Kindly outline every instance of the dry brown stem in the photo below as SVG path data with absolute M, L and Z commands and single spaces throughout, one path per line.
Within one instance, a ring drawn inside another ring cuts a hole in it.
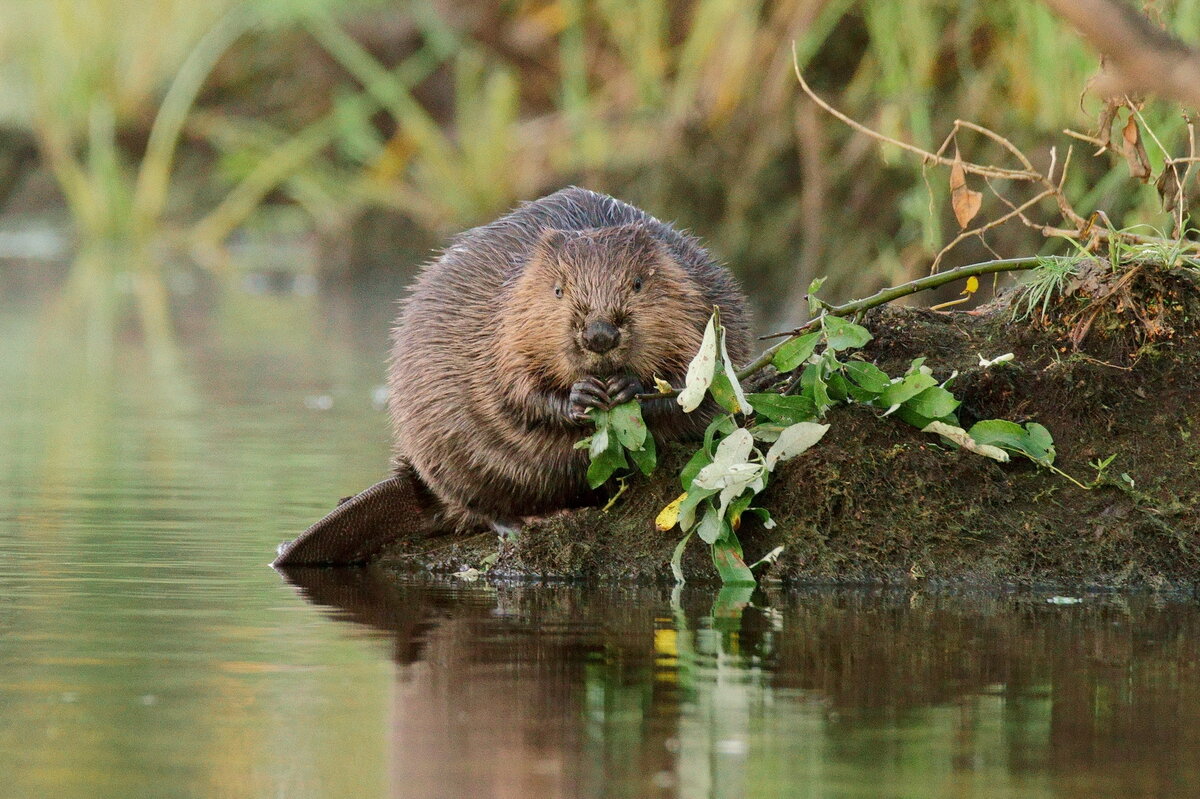
M 1046 5 L 1075 27 L 1106 58 L 1104 70 L 1095 86 L 1102 97 L 1132 95 L 1148 92 L 1200 109 L 1200 52 L 1154 25 L 1130 6 L 1116 0 L 1044 0 Z

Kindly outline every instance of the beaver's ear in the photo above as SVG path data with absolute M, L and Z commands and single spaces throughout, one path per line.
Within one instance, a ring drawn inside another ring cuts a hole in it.
M 665 246 L 646 225 L 639 223 L 633 223 L 619 227 L 620 235 L 625 241 L 630 257 L 636 261 L 655 261 L 668 256 Z
M 551 260 L 561 252 L 569 237 L 568 231 L 550 228 L 542 231 L 533 249 L 535 259 Z

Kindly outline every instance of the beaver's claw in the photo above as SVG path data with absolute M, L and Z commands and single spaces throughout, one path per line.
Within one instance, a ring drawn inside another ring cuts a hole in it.
M 619 375 L 608 378 L 606 387 L 611 408 L 631 400 L 637 395 L 645 391 L 638 378 L 632 375 Z
M 610 405 L 608 391 L 604 382 L 595 376 L 589 376 L 573 384 L 571 388 L 568 403 L 568 416 L 574 423 L 586 423 L 589 419 L 587 411 L 591 408 L 607 409 Z

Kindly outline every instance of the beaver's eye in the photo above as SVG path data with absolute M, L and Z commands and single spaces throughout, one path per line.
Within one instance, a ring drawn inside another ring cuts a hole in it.
M 554 289 L 554 293 L 557 298 L 563 298 L 563 290 L 560 285 L 556 285 Z
M 640 277 L 634 280 L 632 285 L 633 291 L 638 292 L 642 289 L 643 282 Z

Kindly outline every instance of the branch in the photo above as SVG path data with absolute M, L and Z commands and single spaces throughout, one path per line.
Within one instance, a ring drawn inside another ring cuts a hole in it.
M 1048 258 L 1042 256 L 994 260 L 965 266 L 944 272 L 925 276 L 878 292 L 874 295 L 837 306 L 827 306 L 824 311 L 825 315 L 841 317 L 856 314 L 918 292 L 935 288 L 961 279 L 995 273 L 1033 269 Z M 786 337 L 781 341 L 768 348 L 736 373 L 739 380 L 744 379 L 769 364 L 776 351 L 789 341 L 799 336 L 817 329 L 821 324 L 821 316 L 793 330 L 764 336 L 764 339 Z M 671 391 L 637 395 L 639 400 L 661 399 L 678 395 L 679 389 Z
M 1200 52 L 1152 24 L 1134 9 L 1116 0 L 1043 0 L 1061 18 L 1072 24 L 1105 58 L 1104 76 L 1098 89 L 1103 97 L 1151 92 L 1200 109 Z

